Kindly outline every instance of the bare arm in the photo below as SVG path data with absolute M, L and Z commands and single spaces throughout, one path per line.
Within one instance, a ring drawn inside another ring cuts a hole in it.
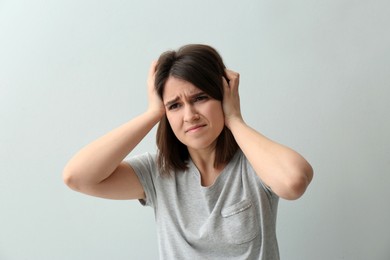
M 305 191 L 312 179 L 313 175 L 313 170 L 309 163 L 299 154 L 293 150 L 287 147 L 277 143 L 267 138 L 260 133 L 248 126 L 244 121 L 241 115 L 238 91 L 239 78 L 239 74 L 232 71 L 226 71 L 229 78 L 229 84 L 224 80 L 225 91 L 224 100 L 225 123 L 232 132 L 239 146 L 253 167 L 257 174 L 265 184 L 271 188 L 279 197 L 291 200 L 299 198 Z
M 64 182 L 71 188 L 80 192 L 95 196 L 113 199 L 137 199 L 144 198 L 144 191 L 133 169 L 128 164 L 121 162 L 145 136 L 161 118 L 165 111 L 160 100 L 154 90 L 154 83 L 155 63 L 153 63 L 150 69 L 148 80 L 149 104 L 148 110 L 142 114 L 84 147 L 68 162 L 63 172 Z

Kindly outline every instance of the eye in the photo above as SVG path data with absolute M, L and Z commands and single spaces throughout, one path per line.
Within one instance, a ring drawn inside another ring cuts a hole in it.
M 201 95 L 199 96 L 198 96 L 194 98 L 194 102 L 195 102 L 206 100 L 210 98 L 206 95 Z
M 174 110 L 180 107 L 180 104 L 179 103 L 176 103 L 172 104 L 168 106 L 168 110 Z

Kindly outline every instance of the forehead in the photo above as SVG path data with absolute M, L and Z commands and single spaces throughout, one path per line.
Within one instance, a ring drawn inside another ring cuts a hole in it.
M 197 93 L 202 92 L 201 90 L 191 83 L 187 81 L 170 76 L 166 82 L 164 87 L 163 94 L 163 100 L 170 100 L 179 97 L 179 98 L 192 95 Z

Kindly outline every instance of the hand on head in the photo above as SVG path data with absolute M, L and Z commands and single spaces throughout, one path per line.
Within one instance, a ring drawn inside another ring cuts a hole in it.
M 240 77 L 239 73 L 226 69 L 225 72 L 226 72 L 227 80 L 223 77 L 224 96 L 223 99 L 223 109 L 225 117 L 225 125 L 229 128 L 231 124 L 234 120 L 243 120 L 240 109 L 240 101 L 238 88 L 239 84 L 239 77 Z
M 158 113 L 162 116 L 161 117 L 165 114 L 165 108 L 163 102 L 156 91 L 155 86 L 155 77 L 156 73 L 157 61 L 153 61 L 151 64 L 148 75 L 147 83 L 148 91 L 148 110 L 153 112 Z

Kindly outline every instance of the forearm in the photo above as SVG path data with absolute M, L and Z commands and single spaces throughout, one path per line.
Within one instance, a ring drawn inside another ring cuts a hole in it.
M 288 199 L 295 199 L 301 196 L 312 179 L 312 169 L 309 163 L 299 154 L 293 150 L 287 147 L 277 143 L 269 139 L 245 124 L 243 120 L 239 119 L 230 124 L 230 128 L 239 146 L 247 158 L 258 175 L 266 185 L 270 187 L 278 196 Z
M 115 129 L 93 142 L 83 148 L 69 161 L 64 170 L 64 178 L 67 179 L 71 178 L 79 185 L 99 183 L 105 179 L 117 168 L 120 163 L 134 148 L 145 136 L 161 118 L 160 114 L 149 112 L 144 113 L 121 126 Z

